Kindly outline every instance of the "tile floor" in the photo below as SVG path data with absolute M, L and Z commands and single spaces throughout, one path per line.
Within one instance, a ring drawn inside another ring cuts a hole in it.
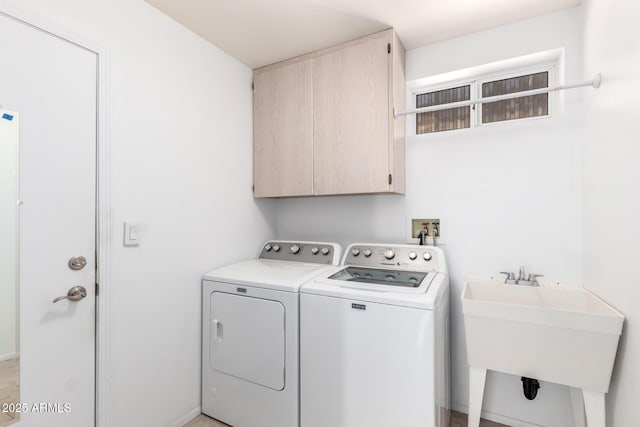
M 3 402 L 4 403 L 17 403 L 19 400 L 19 359 L 15 358 L 4 361 L 0 361 L 0 427 L 4 427 L 19 420 L 19 414 L 1 412 Z
M 5 402 L 10 403 L 15 403 L 19 401 L 19 359 L 12 359 L 0 362 L 0 405 Z M 186 423 L 184 427 L 231 427 L 227 425 L 203 414 Z M 467 427 L 467 415 L 453 411 L 452 412 L 450 427 Z M 19 420 L 19 414 L 7 413 L 0 412 L 0 427 L 4 427 Z M 509 427 L 501 424 L 485 420 L 481 420 L 480 427 Z
M 458 412 L 452 411 L 452 414 L 450 422 L 450 427 L 467 427 L 468 423 L 467 422 L 467 414 L 460 413 Z M 481 418 L 480 427 L 510 427 L 503 424 L 498 423 L 482 419 Z
M 19 359 L 11 359 L 9 360 L 0 362 L 0 404 L 4 402 L 11 403 L 19 402 Z M 231 427 L 227 425 L 205 415 L 201 414 L 189 422 L 183 427 Z M 467 415 L 453 411 L 452 412 L 450 427 L 467 427 Z M 0 413 L 0 427 L 4 427 L 19 420 L 19 414 Z M 480 427 L 509 427 L 504 425 L 485 420 L 481 420 Z
M 214 419 L 202 414 L 185 425 L 184 427 L 229 427 L 228 425 L 215 420 Z M 452 412 L 450 427 L 467 427 L 467 415 L 453 411 Z M 485 420 L 481 420 L 480 427 L 509 427 L 505 425 Z
M 183 426 L 186 427 L 229 427 L 228 425 L 220 422 L 203 414 L 202 414 L 197 417 Z

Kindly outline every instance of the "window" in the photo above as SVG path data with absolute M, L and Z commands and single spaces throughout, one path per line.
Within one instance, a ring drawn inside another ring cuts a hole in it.
M 548 115 L 549 110 L 548 101 L 548 93 L 543 94 L 533 95 L 506 100 L 482 104 L 482 123 L 487 123 Z M 542 73 L 531 74 L 505 79 L 487 82 L 482 84 L 482 98 L 487 97 L 520 92 L 548 87 L 548 72 L 540 72 Z
M 466 128 L 470 128 L 471 116 L 471 106 L 466 106 L 431 112 L 418 113 L 416 116 L 416 133 L 419 134 Z M 420 94 L 416 96 L 416 108 L 421 108 L 463 101 L 470 100 L 471 89 L 471 85 L 466 85 L 458 87 Z
M 521 119 L 546 116 L 550 115 L 549 95 L 544 93 L 485 103 L 474 106 L 455 107 L 441 110 L 416 114 L 416 135 L 476 127 L 486 124 Z M 511 76 L 498 75 L 488 76 L 470 82 L 453 84 L 448 87 L 441 87 L 436 90 L 423 90 L 415 93 L 415 108 L 421 108 L 449 104 L 464 101 L 474 100 L 549 87 L 551 65 L 542 69 L 538 68 L 535 72 L 510 74 Z

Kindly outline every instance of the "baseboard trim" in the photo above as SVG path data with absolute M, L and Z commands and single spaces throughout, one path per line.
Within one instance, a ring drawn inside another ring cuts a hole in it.
M 490 412 L 483 410 L 481 413 L 481 418 L 491 421 L 510 426 L 517 427 L 542 427 L 538 424 L 535 424 L 522 420 L 498 414 Z M 463 413 L 468 415 L 468 405 L 452 404 L 452 410 Z
M 0 362 L 16 358 L 19 358 L 19 353 L 7 353 L 9 354 L 0 355 Z
M 182 427 L 190 421 L 198 416 L 202 413 L 201 408 L 201 406 L 197 406 L 191 410 L 186 414 L 178 419 L 173 423 L 172 424 L 173 427 Z

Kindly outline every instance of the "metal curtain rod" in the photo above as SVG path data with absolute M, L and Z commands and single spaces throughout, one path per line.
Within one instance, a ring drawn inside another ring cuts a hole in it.
M 578 83 L 568 84 L 552 87 L 531 90 L 502 95 L 487 97 L 477 100 L 461 101 L 457 102 L 401 111 L 394 110 L 394 118 L 407 115 L 414 114 L 437 111 L 480 104 L 518 98 L 522 97 L 535 95 L 564 90 L 590 86 L 594 88 L 599 88 L 602 80 L 601 75 L 597 74 L 592 80 L 585 81 Z

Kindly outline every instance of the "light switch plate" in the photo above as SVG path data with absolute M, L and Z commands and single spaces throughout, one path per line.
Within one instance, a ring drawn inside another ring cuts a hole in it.
M 136 222 L 124 222 L 124 240 L 123 242 L 124 246 L 139 246 L 140 238 L 140 225 Z

